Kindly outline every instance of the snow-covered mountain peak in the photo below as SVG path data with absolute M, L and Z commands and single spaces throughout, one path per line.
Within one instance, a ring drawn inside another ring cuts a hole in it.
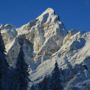
M 7 52 L 10 47 L 11 45 L 12 47 L 12 41 L 13 41 L 17 34 L 16 29 L 13 25 L 9 24 L 4 24 L 0 25 L 1 34 L 2 34 L 5 45 L 6 49 Z
M 8 24 L 4 25 L 0 25 L 1 32 L 4 40 L 7 53 L 7 58 L 9 63 L 12 67 L 15 66 L 15 63 L 17 59 L 20 49 L 21 46 L 19 42 L 23 42 L 23 49 L 25 57 L 25 60 L 29 66 L 30 72 L 30 79 L 35 83 L 39 81 L 43 77 L 51 73 L 54 67 L 55 62 L 57 61 L 60 68 L 62 68 L 64 75 L 64 76 L 66 83 L 63 83 L 67 85 L 68 80 L 72 80 L 75 77 L 77 77 L 77 74 L 80 73 L 83 75 L 82 78 L 85 78 L 84 71 L 79 70 L 82 68 L 82 63 L 85 63 L 90 71 L 90 32 L 81 33 L 80 31 L 75 31 L 77 30 L 73 29 L 67 31 L 64 26 L 62 21 L 60 20 L 58 16 L 52 8 L 48 8 L 39 16 L 36 19 L 31 21 L 26 24 L 25 24 L 18 28 L 13 27 L 13 26 Z M 76 85 L 76 81 L 72 81 L 75 83 Z M 66 90 L 70 90 L 72 89 L 68 89 Z M 90 79 L 89 75 L 88 78 Z
M 21 35 L 25 35 L 27 39 L 28 39 L 32 42 L 34 47 L 34 51 L 35 53 L 39 53 L 39 54 L 43 52 L 46 47 L 50 49 L 51 51 L 54 47 L 55 48 L 59 49 L 57 48 L 61 47 L 61 45 L 65 36 L 67 32 L 67 30 L 65 29 L 63 24 L 62 21 L 61 22 L 58 16 L 59 15 L 56 15 L 54 10 L 50 8 L 49 8 L 47 9 L 38 17 L 34 20 L 24 25 L 17 29 L 18 35 L 18 36 Z M 53 44 L 52 45 L 52 46 L 48 43 L 55 43 Z
M 42 18 L 46 15 L 48 17 L 52 16 L 50 15 L 55 15 L 55 11 L 51 8 L 46 9 L 38 18 L 37 16 L 37 19 L 41 19 Z
M 59 21 L 59 19 L 58 15 L 56 15 L 54 10 L 51 8 L 46 9 L 39 17 L 36 18 L 42 23 L 40 24 L 46 23 L 44 24 L 49 23 L 57 23 L 55 22 Z
M 10 30 L 15 28 L 13 25 L 9 24 L 2 24 L 1 26 L 0 24 L 0 29 L 3 30 Z

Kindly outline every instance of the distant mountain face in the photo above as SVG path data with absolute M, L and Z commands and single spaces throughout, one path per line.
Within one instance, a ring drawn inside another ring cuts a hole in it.
M 6 49 L 7 59 L 10 66 L 15 67 L 16 63 L 16 59 L 18 56 L 20 50 L 21 44 L 20 46 L 19 42 L 23 42 L 23 49 L 25 56 L 25 60 L 29 67 L 30 77 L 33 82 L 36 83 L 40 82 L 40 80 L 42 80 L 45 75 L 49 75 L 52 71 L 54 67 L 55 62 L 57 61 L 59 66 L 64 72 L 64 79 L 66 87 L 65 90 L 72 90 L 69 88 L 73 87 L 77 87 L 81 90 L 84 87 L 85 89 L 82 90 L 85 90 L 88 84 L 89 85 L 90 83 L 90 32 L 81 33 L 80 31 L 76 32 L 74 30 L 70 31 L 71 30 L 66 30 L 63 23 L 53 9 L 49 8 L 47 10 L 34 20 L 18 28 L 16 28 L 12 25 L 7 24 L 5 25 L 0 25 L 1 32 L 3 37 Z M 87 68 L 87 69 L 85 68 L 86 66 Z M 85 84 L 86 86 L 83 86 Z

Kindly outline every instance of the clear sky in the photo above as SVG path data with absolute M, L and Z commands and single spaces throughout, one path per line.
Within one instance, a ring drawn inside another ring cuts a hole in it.
M 58 15 L 59 15 L 61 19 L 64 23 L 66 28 L 73 28 L 85 31 L 85 30 L 90 31 L 90 0 L 0 0 L 0 24 L 4 24 L 6 23 L 13 24 L 17 27 L 21 26 L 23 24 L 27 23 L 27 22 L 32 20 L 36 18 L 39 15 L 46 9 L 49 7 L 53 8 Z

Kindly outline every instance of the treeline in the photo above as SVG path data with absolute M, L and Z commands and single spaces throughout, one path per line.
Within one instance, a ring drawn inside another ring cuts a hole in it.
M 17 58 L 16 67 L 14 68 L 10 67 L 7 62 L 5 52 L 5 46 L 2 38 L 1 31 L 0 34 L 0 90 L 27 90 L 29 80 L 28 76 L 29 76 L 28 72 L 27 68 L 28 70 L 28 65 L 25 63 L 23 50 L 22 45 L 23 47 L 23 43 L 20 42 L 21 46 L 19 54 Z
M 14 68 L 10 67 L 7 62 L 5 52 L 5 47 L 2 37 L 1 32 L 0 35 L 0 90 L 63 90 L 62 81 L 63 80 L 59 77 L 61 77 L 60 74 L 61 76 L 61 71 L 58 67 L 58 65 L 56 62 L 55 66 L 54 70 L 53 70 L 51 75 L 50 76 L 46 76 L 43 80 L 44 81 L 42 81 L 36 85 L 33 85 L 29 88 L 28 89 L 29 82 L 33 82 L 28 78 L 29 76 L 28 70 L 28 66 L 25 62 L 24 57 L 23 46 L 23 42 L 19 42 L 20 44 L 21 45 L 19 54 L 17 58 L 16 67 Z
M 38 84 L 33 85 L 31 88 L 31 90 L 63 90 L 62 80 L 61 75 L 62 70 L 59 69 L 58 66 L 57 62 L 56 62 L 54 70 L 53 70 L 51 75 L 50 76 L 46 76 L 43 80 L 44 81 L 42 81 Z

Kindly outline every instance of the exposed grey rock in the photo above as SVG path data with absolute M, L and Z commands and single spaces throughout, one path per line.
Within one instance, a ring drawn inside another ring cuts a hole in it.
M 68 31 L 65 29 L 63 24 L 59 18 L 56 14 L 54 10 L 50 8 L 47 9 L 47 10 L 34 20 L 18 28 L 16 28 L 11 25 L 5 24 L 7 25 L 0 25 L 1 32 L 3 37 L 7 53 L 7 57 L 9 65 L 15 68 L 16 61 L 20 50 L 21 45 L 19 44 L 23 42 L 23 49 L 25 56 L 25 60 L 29 67 L 30 78 L 33 82 L 34 84 L 39 82 L 44 79 L 42 78 L 46 75 L 49 75 L 52 71 L 54 67 L 55 62 L 57 61 L 59 66 L 64 72 L 63 79 L 65 87 L 65 90 L 73 90 L 73 88 L 78 88 L 81 90 L 86 90 L 89 85 L 90 81 L 89 78 L 90 80 L 90 32 L 86 32 L 84 33 L 72 30 L 70 31 L 69 29 Z M 83 85 L 83 84 L 85 84 L 84 88 Z

